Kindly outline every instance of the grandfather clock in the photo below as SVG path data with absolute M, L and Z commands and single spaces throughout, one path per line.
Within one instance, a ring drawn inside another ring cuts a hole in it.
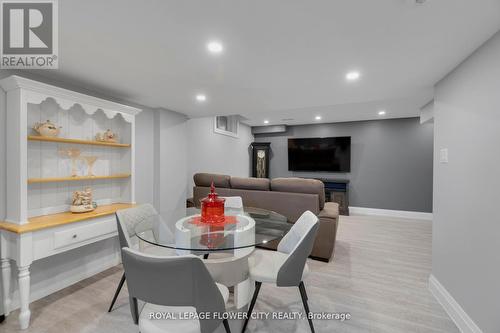
M 270 149 L 270 142 L 254 142 L 251 144 L 252 152 L 252 176 L 259 178 L 269 178 L 269 165 L 270 157 L 269 159 Z

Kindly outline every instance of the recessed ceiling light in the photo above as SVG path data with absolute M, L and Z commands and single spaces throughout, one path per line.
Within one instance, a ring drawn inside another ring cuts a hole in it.
M 354 81 L 359 79 L 361 75 L 359 71 L 351 71 L 347 73 L 346 76 L 345 76 L 348 81 Z
M 223 46 L 220 42 L 216 41 L 212 41 L 208 43 L 207 46 L 208 51 L 215 54 L 221 53 L 223 50 Z
M 196 100 L 200 102 L 206 101 L 206 95 L 202 94 L 198 94 L 197 96 L 196 94 Z
M 316 115 L 315 120 L 320 120 L 323 118 L 321 116 L 317 116 Z
M 378 113 L 378 115 L 382 116 L 385 115 L 386 115 L 386 111 L 384 110 L 380 110 Z
M 269 120 L 264 120 L 264 124 L 269 124 Z

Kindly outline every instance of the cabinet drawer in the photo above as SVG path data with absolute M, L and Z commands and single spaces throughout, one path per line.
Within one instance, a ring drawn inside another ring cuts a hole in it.
M 84 225 L 78 226 L 73 227 L 69 229 L 54 232 L 54 248 L 57 249 L 75 244 L 93 239 L 108 234 L 116 232 L 116 223 L 114 218 L 101 221 L 91 222 Z

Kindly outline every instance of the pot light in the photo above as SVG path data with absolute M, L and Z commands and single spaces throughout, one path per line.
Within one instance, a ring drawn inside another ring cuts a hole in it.
M 215 54 L 221 53 L 223 50 L 223 46 L 220 42 L 216 41 L 212 41 L 208 43 L 207 46 L 208 51 Z
M 264 124 L 269 124 L 269 120 L 264 120 Z
M 315 120 L 320 120 L 323 118 L 321 116 L 317 116 L 316 115 Z
M 359 79 L 361 75 L 360 72 L 356 71 L 351 71 L 347 73 L 346 76 L 345 76 L 348 81 L 355 81 Z
M 202 102 L 206 101 L 206 95 L 202 94 L 198 94 L 197 96 L 196 94 L 196 100 L 200 102 Z
M 378 113 L 378 115 L 382 116 L 385 115 L 386 115 L 386 111 L 384 110 L 380 110 Z

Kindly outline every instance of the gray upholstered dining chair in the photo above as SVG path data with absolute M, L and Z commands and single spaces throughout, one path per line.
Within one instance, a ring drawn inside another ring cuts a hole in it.
M 242 330 L 244 332 L 256 301 L 262 283 L 269 283 L 274 284 L 278 287 L 288 287 L 297 286 L 300 292 L 303 304 L 309 323 L 310 329 L 314 333 L 314 327 L 309 314 L 308 298 L 303 281 L 309 271 L 306 262 L 307 258 L 311 253 L 319 225 L 319 221 L 316 215 L 309 211 L 305 211 L 295 223 L 288 233 L 285 235 L 278 245 L 277 251 L 257 250 L 249 257 L 249 270 L 250 278 L 255 281 L 255 289 Z
M 161 219 L 161 217 L 151 204 L 144 204 L 139 206 L 121 210 L 116 212 L 116 217 L 118 233 L 120 248 L 126 247 L 133 248 L 138 248 L 139 246 L 137 237 L 135 233 L 137 225 L 142 222 L 140 230 L 146 232 L 149 224 L 146 222 L 151 220 L 150 229 L 152 225 L 152 219 L 156 218 Z M 144 252 L 153 254 L 170 256 L 175 255 L 175 250 L 173 250 L 156 246 L 151 246 L 145 249 L 140 250 Z M 123 274 L 116 290 L 108 311 L 111 312 L 113 307 L 125 281 L 125 272 Z
M 242 214 L 244 213 L 243 202 L 241 197 L 237 196 L 233 196 L 229 197 L 220 197 L 224 199 L 225 199 L 224 207 L 225 209 L 225 214 L 227 215 L 238 214 Z
M 219 327 L 222 321 L 227 333 L 230 333 L 228 320 L 223 318 L 226 309 L 225 305 L 229 296 L 228 287 L 215 283 L 201 259 L 193 255 L 173 257 L 165 257 L 146 254 L 127 248 L 122 248 L 122 255 L 123 263 L 127 279 L 127 285 L 131 300 L 131 309 L 134 322 L 139 324 L 140 333 L 174 333 L 181 332 L 186 333 L 193 332 L 210 333 Z M 192 318 L 197 314 L 210 314 L 209 318 Z M 138 307 L 138 299 L 146 303 L 139 313 Z M 190 313 L 187 320 L 177 318 L 181 313 L 184 317 L 186 312 Z M 160 318 L 155 316 L 167 314 L 172 319 Z

